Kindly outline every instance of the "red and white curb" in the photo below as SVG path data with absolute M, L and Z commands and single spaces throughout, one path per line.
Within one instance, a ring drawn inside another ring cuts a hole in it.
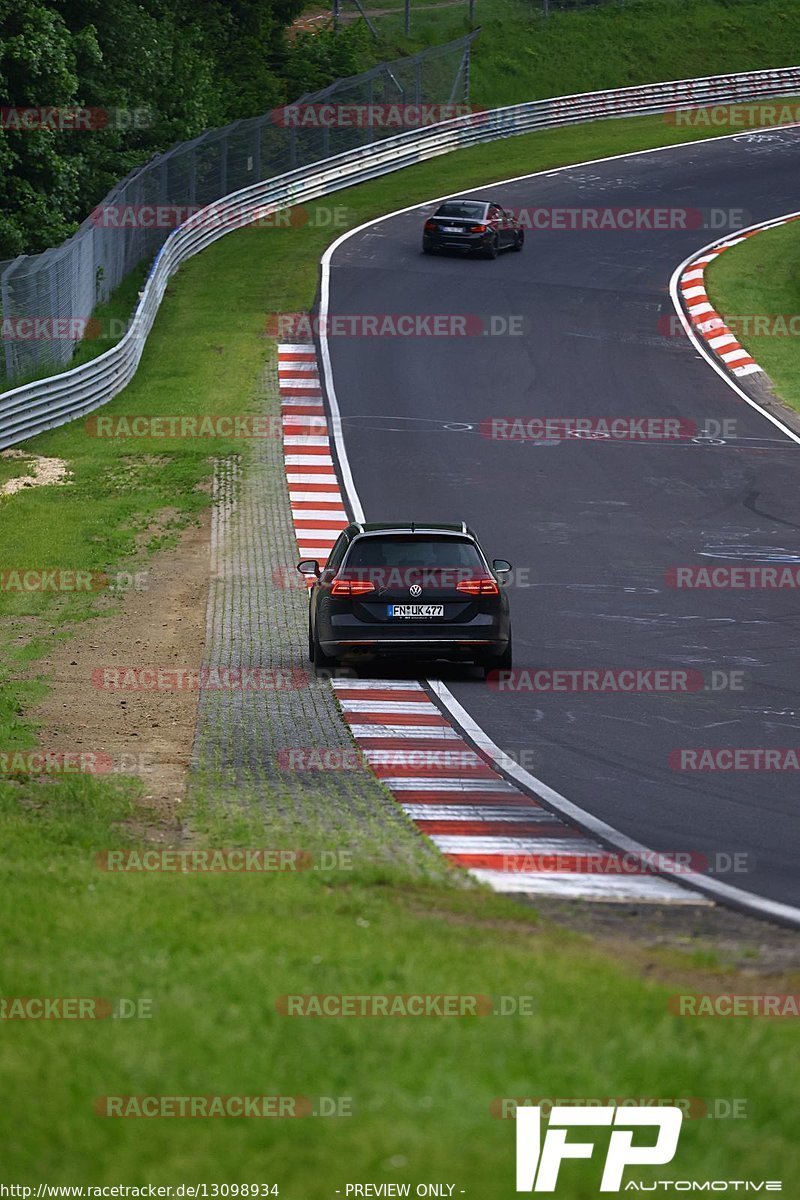
M 631 874 L 619 870 L 620 857 L 557 815 L 498 771 L 489 757 L 471 745 L 419 681 L 333 679 L 333 686 L 345 717 L 367 763 L 409 817 L 450 861 L 499 892 L 526 893 L 574 899 L 682 904 L 710 904 L 710 900 L 657 875 L 645 873 L 631 860 Z M 279 380 L 283 425 L 285 465 L 299 554 L 324 563 L 347 517 L 333 464 L 314 347 L 303 343 L 278 346 Z
M 278 347 L 278 365 L 285 466 L 292 513 L 300 558 L 316 559 L 323 566 L 341 530 L 347 526 L 348 521 L 332 459 L 328 425 L 324 410 L 315 350 L 313 344 L 283 344 Z
M 739 236 L 725 239 L 707 248 L 696 257 L 684 265 L 678 281 L 678 291 L 692 328 L 718 360 L 734 375 L 741 377 L 764 371 L 741 344 L 711 303 L 706 290 L 705 273 L 708 264 L 725 251 L 768 229 L 799 219 L 798 214 L 792 214 L 742 231 Z

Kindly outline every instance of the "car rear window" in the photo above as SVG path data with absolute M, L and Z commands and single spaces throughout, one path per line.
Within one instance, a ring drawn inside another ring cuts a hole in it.
M 362 537 L 353 544 L 344 564 L 346 569 L 427 567 L 432 568 L 481 568 L 483 564 L 474 543 L 466 538 L 410 535 Z
M 486 208 L 485 203 L 469 201 L 449 201 L 440 206 L 435 215 L 446 217 L 459 217 L 473 219 L 483 218 Z

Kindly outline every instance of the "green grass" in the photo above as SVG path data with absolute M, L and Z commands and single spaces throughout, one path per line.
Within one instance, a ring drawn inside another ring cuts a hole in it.
M 377 885 L 372 872 L 230 876 L 110 874 L 94 866 L 94 854 L 122 841 L 113 826 L 130 812 L 130 796 L 83 780 L 34 792 L 22 811 L 12 784 L 2 785 L 5 944 L 2 983 L 5 996 L 91 996 L 153 1001 L 152 1018 L 95 1022 L 6 1022 L 0 1046 L 4 1087 L 15 1102 L 4 1107 L 2 1180 L 84 1183 L 278 1181 L 282 1196 L 321 1200 L 351 1181 L 452 1181 L 475 1197 L 513 1196 L 513 1123 L 489 1115 L 495 1097 L 741 1097 L 747 1101 L 748 1121 L 686 1121 L 675 1169 L 681 1178 L 763 1178 L 793 1178 L 800 1167 L 793 1109 L 794 1075 L 786 1069 L 797 1041 L 790 1021 L 688 1020 L 669 1015 L 666 999 L 675 988 L 648 982 L 578 937 L 540 926 L 531 912 L 489 894 L 421 883 L 388 871 Z M 353 1116 L 296 1120 L 110 1120 L 92 1112 L 97 1096 L 227 1094 L 348 1097 Z M 530 1015 L 447 1018 L 304 1018 L 279 1015 L 278 996 L 313 994 L 444 994 L 529 997 Z M 570 1200 L 597 1195 L 596 1166 L 566 1166 Z M 275 845 L 275 833 L 253 830 L 256 845 Z
M 800 354 L 798 350 L 798 330 L 800 326 L 800 232 L 796 221 L 772 230 L 764 231 L 721 254 L 707 269 L 706 276 L 709 294 L 718 311 L 729 319 L 740 341 L 770 376 L 780 397 L 794 409 L 800 410 Z M 767 329 L 795 328 L 791 336 L 772 333 L 755 334 L 747 331 L 759 328 L 752 318 L 770 316 L 784 317 L 784 322 L 771 322 Z
M 530 912 L 475 889 L 457 888 L 356 861 L 353 872 L 233 876 L 110 875 L 96 869 L 94 854 L 129 841 L 136 796 L 119 781 L 81 778 L 62 782 L 0 781 L 4 995 L 80 995 L 153 999 L 153 1019 L 103 1022 L 14 1022 L 0 1025 L 0 1060 L 5 1093 L 1 1179 L 69 1183 L 278 1182 L 285 1198 L 329 1197 L 347 1181 L 448 1181 L 475 1197 L 513 1196 L 513 1122 L 493 1119 L 488 1107 L 495 1096 L 746 1097 L 750 1120 L 687 1123 L 676 1165 L 681 1177 L 753 1178 L 791 1176 L 800 1168 L 794 1119 L 791 1022 L 684 1020 L 667 1014 L 667 989 L 573 936 L 540 926 Z M 265 313 L 305 309 L 314 298 L 319 254 L 332 235 L 310 222 L 305 227 L 232 233 L 186 265 L 172 282 L 136 378 L 105 414 L 232 413 L 253 407 L 268 343 L 263 334 Z M 9 501 L 0 530 L 0 569 L 19 564 L 111 570 L 153 547 L 152 526 L 178 528 L 206 505 L 211 456 L 242 445 L 100 441 L 77 423 L 34 439 L 26 449 L 69 459 L 74 481 L 67 488 L 30 490 Z M 335 196 L 353 225 L 401 203 L 561 163 L 684 140 L 687 135 L 654 117 L 549 132 L 459 153 Z M 304 1019 L 279 1016 L 274 1003 L 280 994 L 314 991 L 531 995 L 533 1016 L 448 1019 Z M 107 1120 L 93 1114 L 93 1099 L 99 1095 L 231 1093 L 351 1097 L 353 1117 L 297 1120 Z M 38 685 L 19 678 L 38 650 L 6 640 L 0 648 L 0 733 L 4 747 L 32 744 L 26 710 Z M 198 796 L 193 835 L 197 844 L 302 845 L 302 829 L 231 824 L 209 796 Z M 6 629 L 23 622 L 56 636 L 90 611 L 86 601 L 0 596 Z M 573 1164 L 563 1194 L 575 1200 L 598 1194 L 592 1164 Z
M 627 0 L 624 5 L 612 2 L 570 10 L 552 10 L 549 18 L 543 18 L 541 0 L 476 0 L 475 20 L 482 30 L 475 44 L 472 68 L 472 101 L 491 107 L 580 91 L 794 64 L 800 39 L 800 7 L 782 0 Z M 388 56 L 452 39 L 468 31 L 467 5 L 413 12 L 410 40 L 402 37 L 402 17 L 392 15 L 376 19 Z

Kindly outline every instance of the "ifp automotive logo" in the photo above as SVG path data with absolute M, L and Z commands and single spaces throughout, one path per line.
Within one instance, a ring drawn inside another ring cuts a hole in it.
M 549 1126 L 542 1140 L 541 1107 L 519 1107 L 516 1114 L 517 1161 L 516 1192 L 554 1192 L 563 1159 L 590 1159 L 595 1147 L 591 1141 L 567 1142 L 567 1132 L 572 1126 L 587 1127 L 614 1126 L 609 1142 L 599 1190 L 603 1192 L 620 1192 L 626 1165 L 662 1165 L 671 1162 L 677 1150 L 683 1116 L 682 1108 L 672 1105 L 650 1110 L 605 1106 L 601 1107 L 553 1106 L 550 1112 Z M 634 1145 L 634 1130 L 647 1126 L 657 1128 L 656 1141 L 645 1145 Z
M 550 1108 L 548 1127 L 542 1139 L 542 1108 L 538 1106 L 516 1106 L 516 1191 L 554 1193 L 562 1164 L 566 1159 L 592 1159 L 595 1147 L 592 1141 L 567 1141 L 568 1131 L 573 1127 L 612 1127 L 599 1186 L 599 1192 L 660 1191 L 664 1194 L 695 1191 L 732 1193 L 782 1192 L 782 1180 L 722 1179 L 707 1180 L 666 1179 L 645 1183 L 623 1178 L 627 1167 L 664 1165 L 673 1161 L 677 1150 L 684 1113 L 682 1108 L 673 1103 L 646 1108 L 611 1105 L 592 1106 L 554 1105 Z M 637 1131 L 648 1127 L 656 1130 L 655 1139 L 651 1132 L 634 1143 Z

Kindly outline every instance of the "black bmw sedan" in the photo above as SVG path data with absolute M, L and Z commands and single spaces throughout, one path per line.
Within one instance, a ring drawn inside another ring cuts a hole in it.
M 424 224 L 422 245 L 423 253 L 430 254 L 448 249 L 476 253 L 489 258 L 496 258 L 501 249 L 510 248 L 519 252 L 523 248 L 525 233 L 520 223 L 513 213 L 495 202 L 468 198 L 453 198 L 443 202 Z
M 508 599 L 502 578 L 513 568 L 506 560 L 494 559 L 490 565 L 473 532 L 464 524 L 351 524 L 341 532 L 321 573 L 316 560 L 301 560 L 297 569 L 313 578 L 309 598 L 308 656 L 318 670 L 333 668 L 340 659 L 355 655 L 386 655 L 428 660 L 441 659 L 471 661 L 489 671 L 512 667 L 512 641 Z

